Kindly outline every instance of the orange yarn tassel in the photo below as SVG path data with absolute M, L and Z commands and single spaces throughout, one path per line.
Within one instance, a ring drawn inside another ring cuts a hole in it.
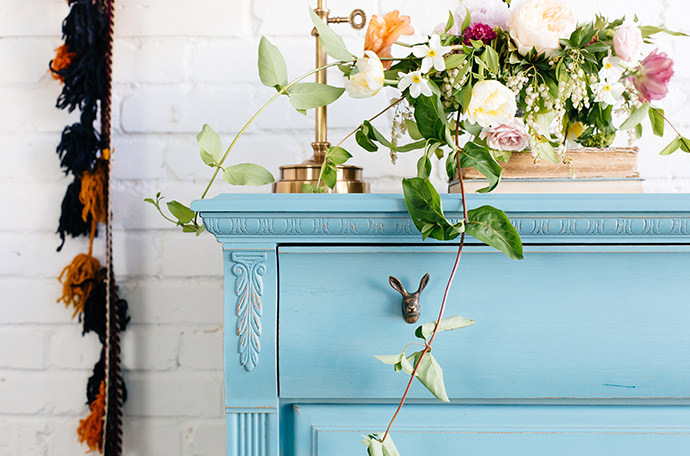
M 97 451 L 102 453 L 103 437 L 103 422 L 105 411 L 105 382 L 101 382 L 98 395 L 94 401 L 90 406 L 91 412 L 87 418 L 80 421 L 77 432 L 80 443 L 86 443 L 89 448 L 89 452 Z
M 79 198 L 84 207 L 82 213 L 82 219 L 86 222 L 90 213 L 95 222 L 106 223 L 106 204 L 105 200 L 106 184 L 106 173 L 107 161 L 99 158 L 93 170 L 85 172 L 82 176 L 82 186 Z
M 67 50 L 67 46 L 64 44 L 56 49 L 56 55 L 54 59 L 50 62 L 50 66 L 51 74 L 53 78 L 60 81 L 64 83 L 64 76 L 63 76 L 57 72 L 67 68 L 71 65 L 72 60 L 76 55 L 76 53 L 70 52 Z
M 83 312 L 84 304 L 93 290 L 96 284 L 101 266 L 98 260 L 89 254 L 79 254 L 74 259 L 71 264 L 65 267 L 61 273 L 58 279 L 63 285 L 63 294 L 56 302 L 63 302 L 67 308 L 71 305 L 75 308 L 73 318 L 78 314 Z

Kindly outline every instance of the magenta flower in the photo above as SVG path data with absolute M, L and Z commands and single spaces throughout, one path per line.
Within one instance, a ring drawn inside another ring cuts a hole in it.
M 633 82 L 640 95 L 640 98 L 644 101 L 661 100 L 667 95 L 669 82 L 674 73 L 673 68 L 673 60 L 669 58 L 665 53 L 654 50 L 646 57 L 641 61 L 639 66 L 635 69 L 635 73 L 633 77 Z
M 497 36 L 493 29 L 486 24 L 482 23 L 473 23 L 465 29 L 463 36 L 464 37 L 463 42 L 466 45 L 471 45 L 471 40 L 481 40 L 485 44 L 487 44 Z

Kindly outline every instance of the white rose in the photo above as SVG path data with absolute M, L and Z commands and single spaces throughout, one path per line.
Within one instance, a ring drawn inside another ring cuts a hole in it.
M 357 60 L 356 66 L 359 71 L 344 81 L 344 86 L 349 95 L 355 98 L 364 98 L 373 96 L 383 87 L 384 81 L 384 71 L 383 66 L 378 56 L 372 51 L 366 51 L 364 57 Z
M 517 108 L 515 94 L 505 86 L 496 80 L 484 80 L 475 84 L 472 89 L 472 93 L 469 105 L 467 111 L 467 117 L 471 122 L 476 123 L 483 127 L 495 127 L 503 124 L 507 124 L 514 118 Z
M 572 10 L 559 0 L 526 0 L 518 5 L 513 5 L 509 23 L 510 34 L 518 47 L 518 51 L 521 55 L 525 55 L 534 47 L 538 53 L 544 53 L 548 56 L 552 55 L 554 51 L 560 48 L 560 39 L 569 38 L 576 28 L 576 18 Z

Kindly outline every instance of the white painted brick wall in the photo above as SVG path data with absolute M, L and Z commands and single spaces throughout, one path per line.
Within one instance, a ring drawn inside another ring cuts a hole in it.
M 256 49 L 260 35 L 265 34 L 283 49 L 291 77 L 311 68 L 313 55 L 307 9 L 315 0 L 119 0 L 117 6 L 114 78 L 114 147 L 115 266 L 122 292 L 131 305 L 132 325 L 123 338 L 124 368 L 130 396 L 126 406 L 125 447 L 127 456 L 164 456 L 221 455 L 224 451 L 222 360 L 222 268 L 220 247 L 209 235 L 197 240 L 171 230 L 142 200 L 160 190 L 169 196 L 188 201 L 197 197 L 209 172 L 199 161 L 194 136 L 205 121 L 221 133 L 226 146 L 244 122 L 273 92 L 257 83 Z M 68 10 L 64 0 L 0 0 L 0 160 L 0 283 L 0 456 L 83 454 L 86 450 L 75 441 L 75 426 L 86 413 L 85 384 L 100 351 L 94 336 L 82 337 L 80 326 L 57 300 L 61 289 L 55 278 L 74 255 L 86 250 L 86 240 L 68 240 L 62 253 L 55 253 L 59 205 L 67 183 L 54 152 L 62 128 L 77 118 L 53 107 L 61 87 L 45 72 L 56 47 L 60 45 L 60 25 Z M 314 118 L 300 116 L 282 99 L 265 114 L 238 144 L 230 162 L 255 161 L 277 173 L 279 165 L 298 162 L 309 156 Z M 684 0 L 607 0 L 571 1 L 579 16 L 589 17 L 597 10 L 614 15 L 638 13 L 647 23 L 661 22 L 687 32 L 688 5 Z M 655 154 L 671 137 L 645 139 L 640 164 L 647 191 L 690 191 L 690 155 L 659 157 Z M 420 34 L 445 19 L 445 10 L 458 0 L 343 0 L 329 3 L 334 14 L 344 14 L 358 6 L 375 13 L 397 8 L 410 15 Z M 687 107 L 690 87 L 690 59 L 687 39 L 665 40 L 664 49 L 676 59 L 676 78 L 664 108 L 684 131 L 690 130 Z M 355 156 L 376 192 L 399 191 L 399 176 L 414 174 L 416 158 L 404 155 L 394 167 L 386 155 L 358 152 Z M 347 100 L 330 111 L 331 139 L 342 137 L 366 114 L 375 112 L 390 95 L 357 103 Z M 352 50 L 360 50 L 362 33 L 338 26 Z M 269 189 L 232 189 L 219 182 L 211 191 L 269 191 Z M 97 243 L 96 254 L 103 258 L 102 236 Z M 439 177 L 435 182 L 440 190 L 445 185 Z

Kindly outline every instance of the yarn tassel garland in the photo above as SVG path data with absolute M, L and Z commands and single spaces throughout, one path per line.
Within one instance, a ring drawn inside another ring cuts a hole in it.
M 55 105 L 70 112 L 77 110 L 81 112 L 80 121 L 65 127 L 56 150 L 63 172 L 74 177 L 62 201 L 62 212 L 57 231 L 62 241 L 57 251 L 63 247 L 66 237 L 89 236 L 88 253 L 78 255 L 61 273 L 59 279 L 63 286 L 63 294 L 59 300 L 74 308 L 74 314 L 83 325 L 82 334 L 95 331 L 102 346 L 100 358 L 87 382 L 86 396 L 90 411 L 88 417 L 80 421 L 77 431 L 80 442 L 88 444 L 89 452 L 96 451 L 102 452 L 107 456 L 122 456 L 123 404 L 126 398 L 121 363 L 120 332 L 124 331 L 129 321 L 127 301 L 120 298 L 113 273 L 111 212 L 110 205 L 110 137 L 111 133 L 112 49 L 114 29 L 113 0 L 67 0 L 70 10 L 62 25 L 64 44 L 56 50 L 55 58 L 48 64 L 52 77 L 64 83 Z M 103 266 L 93 256 L 93 246 L 99 222 L 105 224 L 106 261 Z
M 89 452 L 100 451 L 103 446 L 103 437 L 104 429 L 103 422 L 105 414 L 106 398 L 105 381 L 101 381 L 99 388 L 99 392 L 96 398 L 90 405 L 91 411 L 87 418 L 80 420 L 77 431 L 79 442 L 84 443 L 89 447 Z

